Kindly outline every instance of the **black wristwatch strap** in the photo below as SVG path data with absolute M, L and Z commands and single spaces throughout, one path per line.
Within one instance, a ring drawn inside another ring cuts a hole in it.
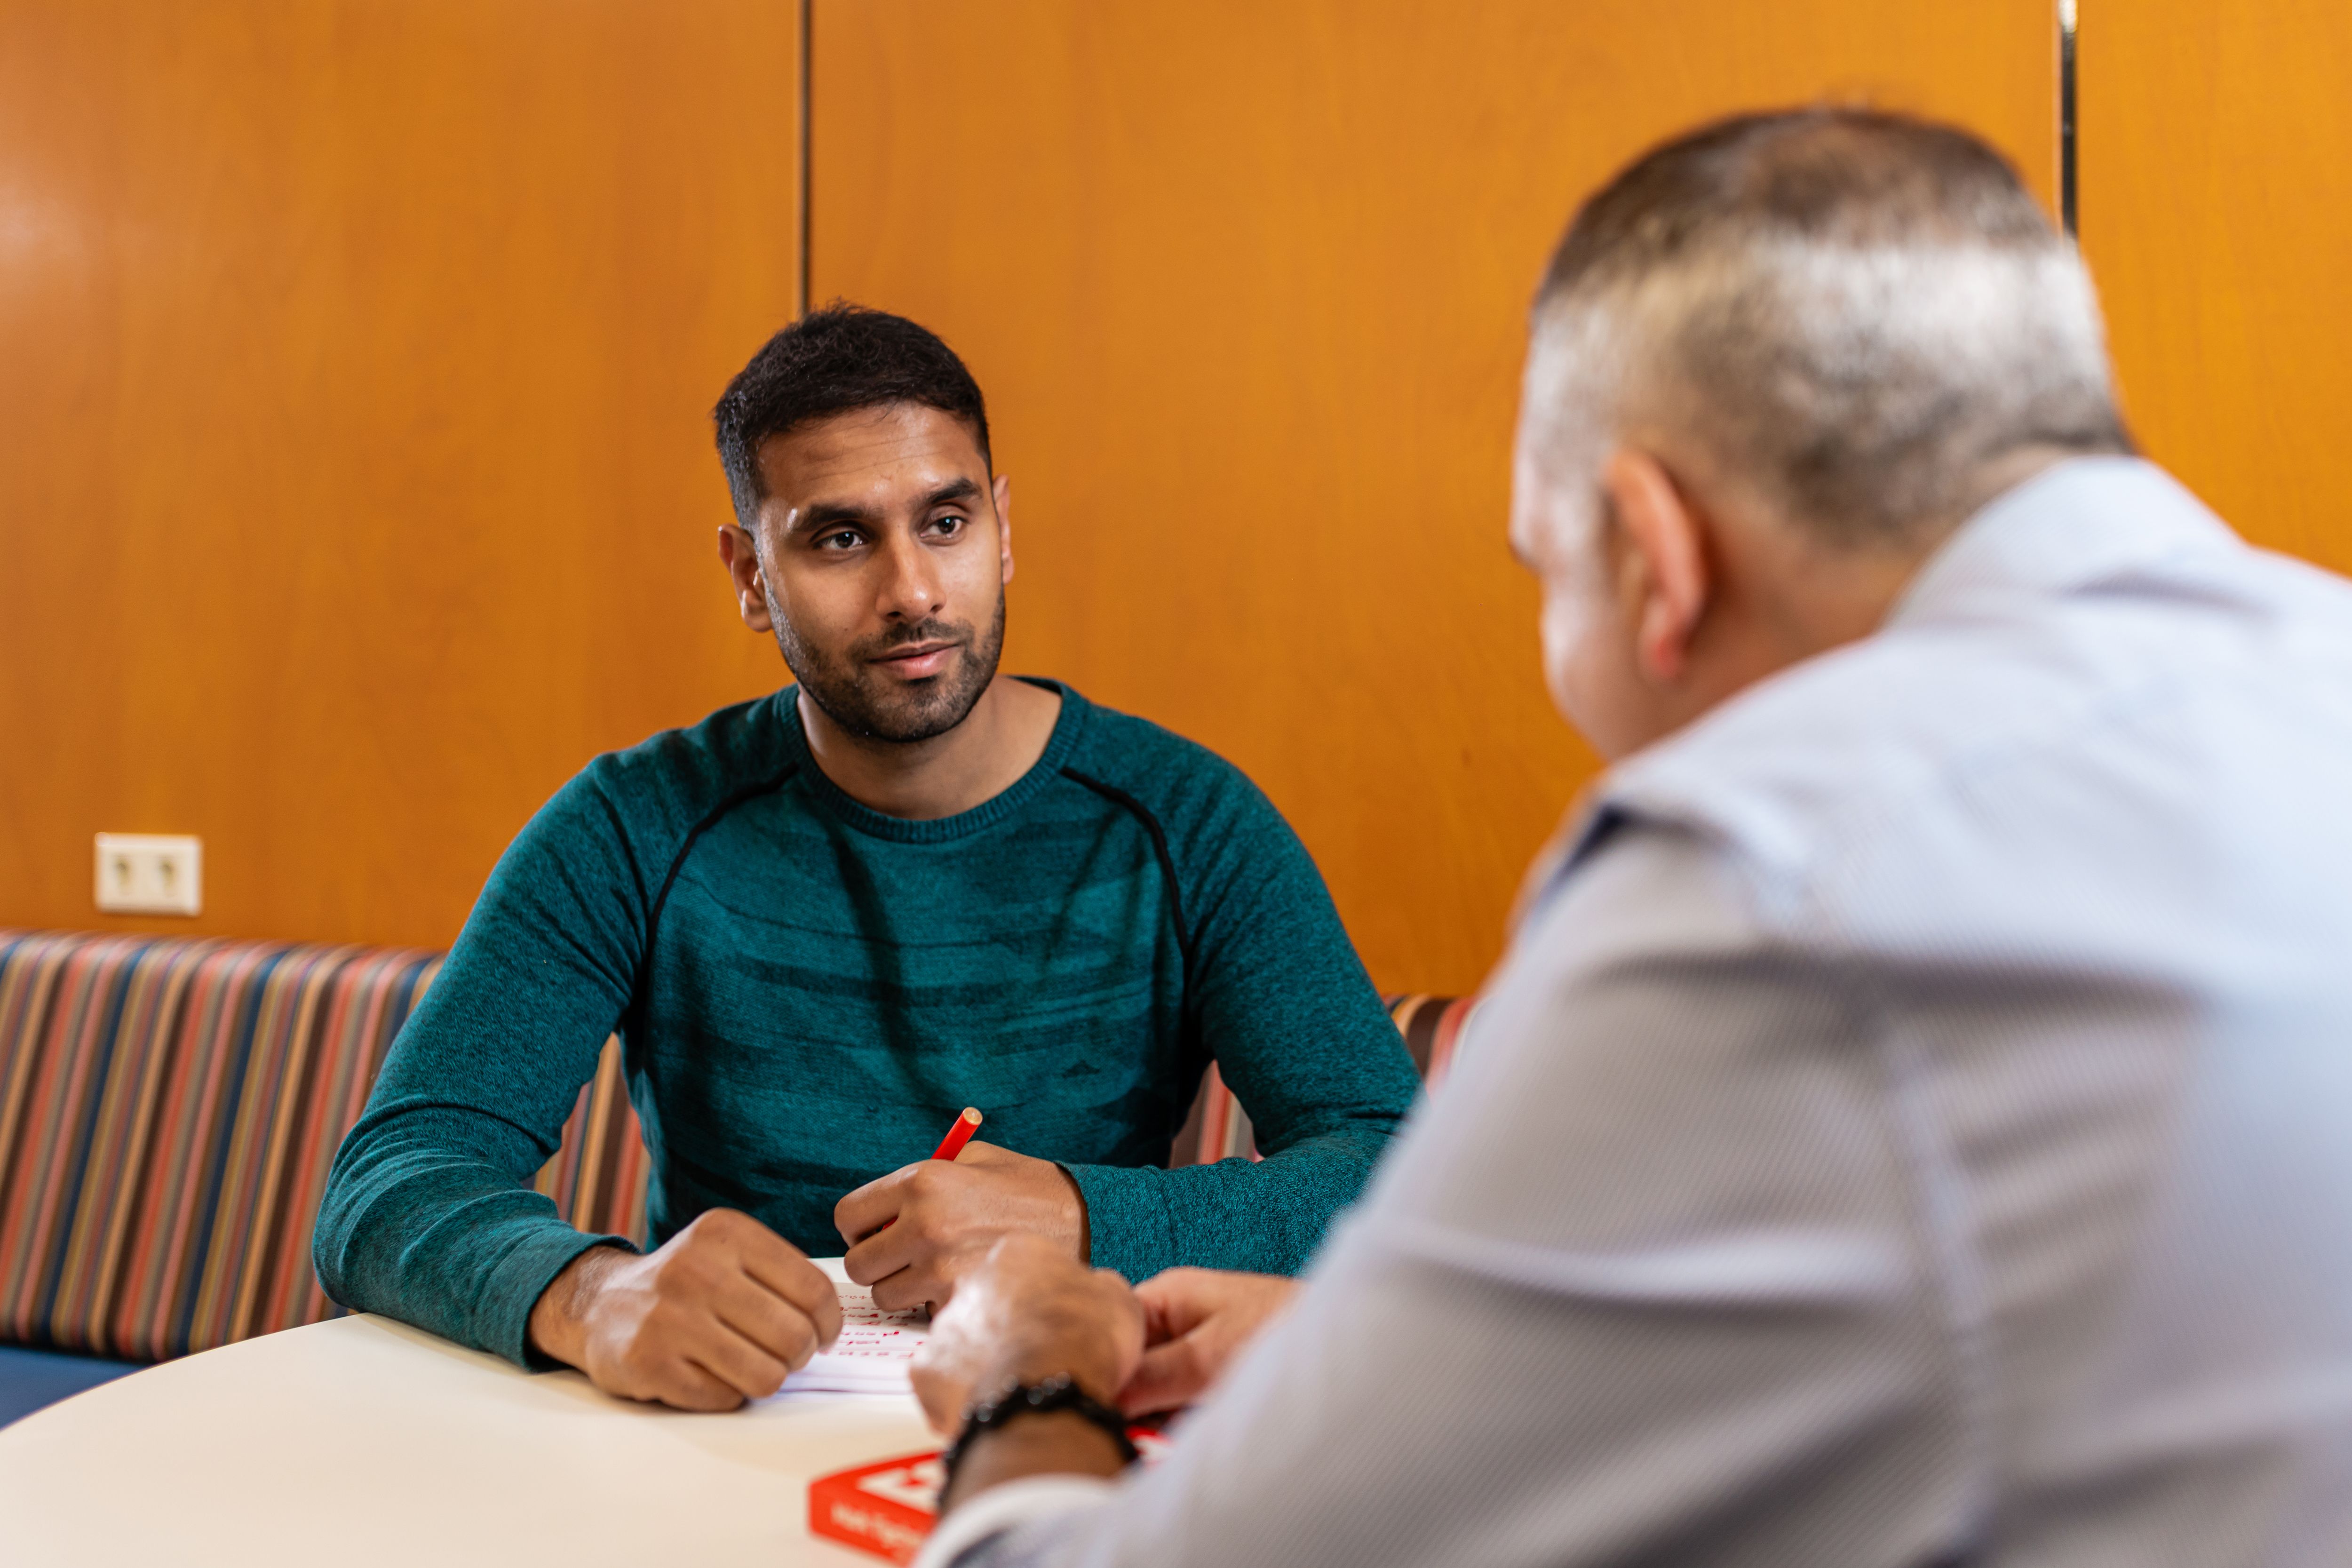
M 972 1407 L 959 1436 L 942 1456 L 942 1496 L 952 1485 L 960 1464 L 976 1436 L 1024 1415 L 1066 1411 L 1076 1414 L 1111 1437 L 1124 1464 L 1132 1464 L 1139 1455 L 1127 1432 L 1128 1421 L 1121 1414 L 1088 1395 L 1073 1379 L 1065 1374 L 1030 1384 L 1016 1385 Z

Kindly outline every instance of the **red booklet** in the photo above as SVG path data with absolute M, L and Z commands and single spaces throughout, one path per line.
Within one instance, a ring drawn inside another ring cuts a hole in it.
M 811 1533 L 897 1564 L 910 1563 L 936 1522 L 935 1500 L 943 1477 L 938 1449 L 883 1460 L 819 1477 L 809 1484 L 809 1525 Z
M 943 1478 L 938 1449 L 876 1461 L 814 1479 L 809 1486 L 809 1525 L 811 1533 L 889 1563 L 910 1563 L 937 1521 L 936 1497 Z M 1146 1463 L 1155 1462 L 1168 1450 L 1168 1438 L 1156 1429 L 1137 1425 L 1129 1430 Z

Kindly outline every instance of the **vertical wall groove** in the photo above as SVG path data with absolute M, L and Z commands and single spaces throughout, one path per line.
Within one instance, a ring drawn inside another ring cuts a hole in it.
M 2078 0 L 2059 0 L 2059 173 L 2061 219 L 2068 236 L 2077 235 L 2077 82 L 2076 54 Z
M 810 309 L 812 242 L 811 238 L 813 157 L 812 153 L 813 20 L 814 0 L 799 0 L 800 34 L 799 51 L 799 132 L 798 251 L 797 314 L 804 317 Z

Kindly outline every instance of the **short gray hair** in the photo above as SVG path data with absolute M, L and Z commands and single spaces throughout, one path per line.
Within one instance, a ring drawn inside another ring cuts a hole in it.
M 1667 421 L 1769 505 L 1840 544 L 1912 543 L 1983 498 L 1973 491 L 1986 461 L 2033 443 L 2093 453 L 2132 450 L 2114 402 L 2096 298 L 2073 244 L 2053 229 L 2002 157 L 1968 132 L 1905 117 L 1854 110 L 1806 110 L 1721 121 L 1645 153 L 1581 206 L 1559 247 L 1536 300 L 1524 417 L 1553 474 L 1591 474 L 1630 421 Z

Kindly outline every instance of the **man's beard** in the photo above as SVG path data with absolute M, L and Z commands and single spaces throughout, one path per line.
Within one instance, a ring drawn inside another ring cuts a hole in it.
M 933 618 L 853 646 L 846 659 L 837 660 L 803 643 L 781 615 L 774 622 L 778 644 L 803 692 L 835 724 L 858 738 L 893 743 L 915 743 L 934 738 L 961 725 L 993 679 L 1001 655 L 1005 618 L 1005 597 L 1001 590 L 987 634 L 975 639 L 971 627 Z M 941 674 L 913 682 L 901 682 L 875 669 L 869 661 L 897 648 L 930 641 L 954 641 L 963 645 L 954 663 Z

